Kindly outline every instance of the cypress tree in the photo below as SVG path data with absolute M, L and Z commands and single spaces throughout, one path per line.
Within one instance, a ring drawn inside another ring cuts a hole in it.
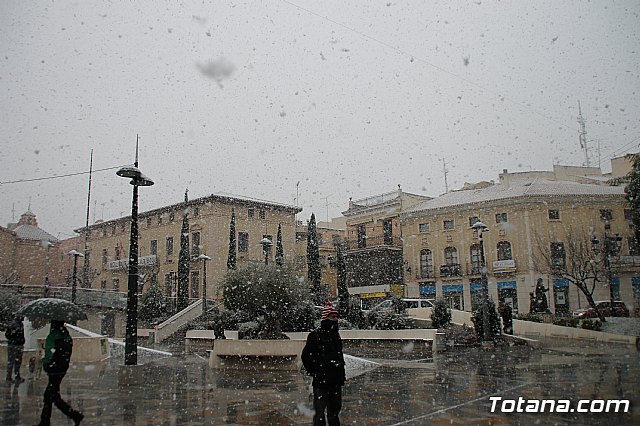
M 189 278 L 190 260 L 189 233 L 188 206 L 188 190 L 186 190 L 182 225 L 180 239 L 180 248 L 178 264 L 178 283 L 177 306 L 177 310 L 180 311 L 188 306 L 188 301 Z
M 338 242 L 336 245 L 336 259 L 337 281 L 337 286 L 339 301 L 339 309 L 340 317 L 344 318 L 348 318 L 350 312 L 349 296 L 347 284 L 347 274 L 346 265 L 344 257 L 342 243 Z
M 284 253 L 282 239 L 282 231 L 281 224 L 278 225 L 277 235 L 276 248 L 275 259 L 276 265 L 281 268 L 284 264 Z
M 231 217 L 229 235 L 229 245 L 227 265 L 227 270 L 236 270 L 237 266 L 236 240 L 235 215 L 235 210 L 233 208 Z
M 319 248 L 315 215 L 312 213 L 308 226 L 307 239 L 307 253 L 308 275 L 308 279 L 311 285 L 311 290 L 316 303 L 322 303 L 325 296 L 321 294 L 321 272 L 319 256 Z

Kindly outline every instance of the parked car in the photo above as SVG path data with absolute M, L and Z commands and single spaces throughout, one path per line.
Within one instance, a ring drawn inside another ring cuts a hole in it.
M 613 309 L 611 309 L 611 301 L 596 301 L 596 305 L 602 314 L 606 317 L 630 317 L 629 311 L 624 302 L 620 301 L 614 301 Z M 573 317 L 581 319 L 584 318 L 594 318 L 598 316 L 595 309 L 591 307 L 587 307 L 589 308 L 580 309 L 573 312 Z

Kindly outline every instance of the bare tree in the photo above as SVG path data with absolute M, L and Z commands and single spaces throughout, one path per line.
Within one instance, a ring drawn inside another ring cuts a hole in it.
M 596 312 L 601 321 L 605 321 L 605 317 L 596 306 L 593 295 L 598 285 L 606 282 L 607 272 L 603 258 L 593 250 L 590 233 L 583 229 L 576 230 L 569 226 L 565 233 L 565 241 L 551 241 L 547 238 L 543 238 L 536 232 L 534 236 L 535 241 L 534 260 L 539 273 L 545 273 L 554 277 L 564 278 L 582 292 L 590 305 Z

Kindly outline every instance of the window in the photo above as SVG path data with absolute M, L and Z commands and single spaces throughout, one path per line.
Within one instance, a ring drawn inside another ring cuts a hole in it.
M 475 223 L 480 221 L 478 217 L 479 216 L 473 216 L 469 217 L 469 226 L 472 227 Z
M 548 212 L 548 219 L 551 220 L 560 220 L 560 211 L 556 209 L 549 209 Z
M 454 247 L 446 247 L 444 251 L 445 259 L 445 264 L 449 266 L 456 265 L 458 265 L 458 260 L 457 249 Z
M 481 246 L 480 244 L 479 244 L 472 244 L 470 247 L 471 269 L 471 275 L 477 275 L 481 274 L 482 270 Z
M 103 268 L 106 268 L 108 260 L 108 250 L 107 248 L 103 248 L 102 251 L 102 264 Z
M 173 254 L 173 237 L 167 237 L 166 240 L 166 256 L 172 256 Z
M 157 255 L 158 243 L 158 241 L 156 240 L 151 240 L 150 243 L 150 255 Z
M 120 288 L 119 279 L 120 278 L 113 278 L 112 283 L 112 287 L 113 291 L 118 292 Z
M 198 298 L 199 296 L 199 273 L 200 272 L 196 271 L 191 273 L 191 298 Z
M 102 290 L 106 290 L 107 285 L 107 281 L 106 279 L 102 279 L 100 283 L 100 289 Z
M 121 244 L 117 243 L 116 244 L 114 248 L 115 258 L 116 260 L 120 260 L 120 259 L 122 255 Z
M 173 212 L 172 211 L 169 215 L 169 220 L 170 222 L 174 222 L 175 218 L 175 213 Z
M 431 250 L 423 249 L 420 253 L 420 277 L 425 278 L 434 277 L 433 259 Z
M 504 223 L 508 222 L 507 217 L 507 213 L 505 212 L 501 212 L 503 213 L 498 213 L 495 215 L 496 219 L 496 223 Z
M 238 232 L 238 252 L 243 253 L 244 253 L 248 252 L 249 242 L 249 237 L 248 233 L 244 232 Z
M 559 242 L 550 244 L 551 256 L 551 263 L 552 268 L 560 269 L 565 267 L 566 263 L 566 254 L 564 244 L 565 243 Z
M 201 246 L 200 241 L 200 232 L 193 232 L 192 235 L 192 242 L 191 253 L 192 257 L 196 257 L 200 255 Z
M 612 215 L 612 210 L 610 209 L 600 209 L 600 219 L 603 220 L 612 220 L 613 216 Z
M 453 230 L 455 225 L 454 220 L 444 220 L 443 223 L 443 229 L 446 230 Z
M 265 210 L 259 210 L 259 219 L 263 220 L 266 219 L 266 214 Z
M 247 210 L 247 214 L 248 218 L 254 218 L 254 210 L 255 209 L 251 208 Z
M 632 256 L 640 256 L 640 246 L 637 241 L 635 237 L 628 237 L 629 255 Z
M 163 219 L 162 215 L 158 215 L 157 222 L 158 225 L 162 225 L 163 223 Z
M 423 223 L 419 224 L 419 232 L 422 233 L 429 233 L 430 231 L 430 224 L 428 223 Z
M 513 259 L 512 254 L 511 244 L 507 241 L 500 241 L 497 245 L 497 256 L 498 260 L 511 260 Z
M 385 245 L 390 245 L 393 243 L 392 222 L 391 220 L 387 220 L 383 221 L 383 240 Z
M 148 217 L 150 218 L 147 218 L 147 222 L 146 220 L 147 226 L 148 228 L 151 227 L 152 223 L 152 218 Z
M 367 244 L 366 243 L 366 225 L 364 224 L 358 224 L 357 227 L 357 244 L 358 248 L 366 248 Z
M 193 215 L 194 217 L 198 217 L 199 215 L 199 208 L 197 205 L 195 208 L 194 206 Z

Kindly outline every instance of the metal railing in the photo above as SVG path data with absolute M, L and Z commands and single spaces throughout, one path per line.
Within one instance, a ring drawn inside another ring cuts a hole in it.
M 76 287 L 76 304 L 98 307 L 104 307 L 116 309 L 126 309 L 126 293 Z M 7 289 L 21 296 L 21 303 L 25 303 L 32 300 L 45 297 L 57 298 L 71 301 L 72 287 L 63 287 L 53 286 L 45 296 L 44 286 L 10 284 L 12 285 L 0 285 L 0 288 Z
M 402 241 L 400 237 L 394 236 L 389 237 L 379 236 L 373 237 L 368 237 L 358 240 L 346 240 L 345 242 L 347 250 L 368 249 L 382 247 L 391 247 L 402 248 Z

